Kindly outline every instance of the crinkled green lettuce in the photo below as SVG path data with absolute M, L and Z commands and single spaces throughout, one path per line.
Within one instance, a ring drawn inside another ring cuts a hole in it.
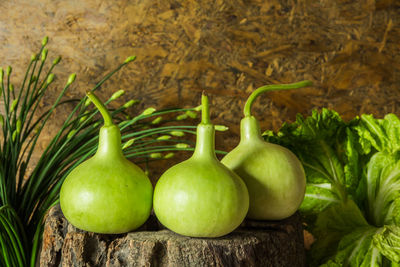
M 293 151 L 303 163 L 307 179 L 307 185 L 305 198 L 300 208 L 309 229 L 316 239 L 310 254 L 310 266 L 399 266 L 400 260 L 400 120 L 395 114 L 388 114 L 382 119 L 377 119 L 370 115 L 363 115 L 348 122 L 343 121 L 336 111 L 325 109 L 320 111 L 314 111 L 309 117 L 298 116 L 294 123 L 284 124 L 278 133 L 265 132 L 264 136 L 267 141 L 282 145 Z

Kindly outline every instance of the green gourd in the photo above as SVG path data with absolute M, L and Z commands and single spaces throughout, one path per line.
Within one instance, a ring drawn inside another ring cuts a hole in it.
M 249 192 L 250 200 L 249 211 L 247 217 L 251 219 L 262 220 L 278 220 L 286 218 L 294 214 L 304 199 L 306 184 L 305 174 L 302 164 L 292 152 L 284 147 L 266 142 L 262 137 L 259 124 L 256 118 L 251 115 L 251 106 L 255 99 L 262 93 L 273 90 L 282 90 L 299 88 L 311 85 L 310 81 L 304 81 L 296 83 L 281 85 L 269 85 L 261 87 L 254 91 L 249 97 L 245 105 L 244 112 L 244 117 L 241 121 L 240 128 L 240 143 L 222 159 L 221 162 L 240 176 L 246 184 Z
M 202 121 L 197 127 L 197 139 L 194 153 L 190 158 L 168 169 L 160 178 L 155 187 L 153 204 L 155 213 L 160 222 L 169 229 L 179 234 L 194 237 L 219 237 L 229 233 L 239 226 L 244 219 L 248 210 L 249 200 L 247 188 L 241 178 L 231 171 L 218 161 L 215 154 L 215 133 L 214 126 L 210 122 L 209 116 L 208 97 L 202 94 Z
M 124 157 L 121 147 L 121 135 L 118 126 L 112 123 L 111 115 L 101 101 L 92 93 L 88 91 L 87 95 L 103 116 L 104 124 L 100 129 L 98 149 L 94 156 L 77 166 L 67 177 L 63 183 L 60 193 L 60 203 L 63 213 L 69 222 L 78 228 L 88 231 L 107 234 L 115 234 L 129 232 L 141 226 L 148 218 L 151 212 L 153 188 L 149 179 L 141 169 Z

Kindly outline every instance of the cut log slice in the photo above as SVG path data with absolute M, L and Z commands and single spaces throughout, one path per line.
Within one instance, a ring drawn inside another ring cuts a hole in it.
M 50 211 L 46 220 L 40 259 L 40 267 L 61 266 L 166 266 L 208 266 L 293 266 L 298 267 L 305 266 L 305 257 L 302 224 L 298 213 L 285 220 L 272 222 L 246 220 L 238 229 L 228 235 L 218 238 L 193 238 L 179 235 L 162 227 L 154 216 L 150 217 L 146 224 L 136 231 L 125 234 L 115 235 L 105 235 L 92 233 L 80 230 L 69 224 L 63 215 L 59 206 L 55 206 Z

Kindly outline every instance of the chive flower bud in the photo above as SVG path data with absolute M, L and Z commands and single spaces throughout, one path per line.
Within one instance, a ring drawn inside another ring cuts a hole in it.
M 16 131 L 18 135 L 21 131 L 22 125 L 21 119 L 18 119 L 16 123 Z
M 79 123 L 80 123 L 84 122 L 87 118 L 87 116 L 84 116 L 80 118 Z
M 226 131 L 230 128 L 224 125 L 215 125 L 214 127 L 216 131 Z
M 55 75 L 52 73 L 50 73 L 48 77 L 46 82 L 47 84 L 48 85 L 52 83 L 54 79 Z
M 98 121 L 94 123 L 93 126 L 95 128 L 97 128 L 101 123 L 102 122 Z
M 41 60 L 43 63 L 46 59 L 48 54 L 48 49 L 47 48 L 43 49 L 43 50 L 41 54 Z
M 17 133 L 15 129 L 12 134 L 12 141 L 14 142 L 16 139 Z
M 48 42 L 48 36 L 45 36 L 42 40 L 42 46 L 46 46 Z
M 8 66 L 6 72 L 8 77 L 9 76 L 10 76 L 12 72 L 12 67 L 10 66 Z
M 168 132 L 173 136 L 181 137 L 185 135 L 186 134 L 182 131 L 170 131 L 172 132 Z
M 123 150 L 129 147 L 134 143 L 135 139 L 130 139 L 130 140 L 123 144 L 122 149 Z
M 67 82 L 67 86 L 68 85 L 72 84 L 75 80 L 76 76 L 76 73 L 72 73 L 69 77 Z
M 14 85 L 12 84 L 10 84 L 10 92 L 13 92 L 14 90 Z
M 163 156 L 164 159 L 168 159 L 174 157 L 175 154 L 171 152 Z
M 76 133 L 77 131 L 78 130 L 74 129 L 70 131 L 67 136 L 67 139 L 71 139 Z
M 197 113 L 193 111 L 189 110 L 187 111 L 186 112 L 186 113 L 189 117 L 193 119 L 196 118 L 197 118 Z
M 156 139 L 159 140 L 168 140 L 172 137 L 168 135 L 163 135 L 161 136 L 160 136 Z
M 18 102 L 18 99 L 14 99 L 11 104 L 10 111 L 11 112 L 13 112 L 14 111 L 16 106 L 17 106 Z
M 31 56 L 31 60 L 32 62 L 37 60 L 38 56 L 37 54 L 32 54 Z
M 157 124 L 161 122 L 162 121 L 162 117 L 160 116 L 156 118 L 150 123 L 154 125 L 155 124 Z
M 182 115 L 178 115 L 176 118 L 177 121 L 183 120 L 188 118 L 188 115 L 186 114 L 180 114 Z
M 84 105 L 85 107 L 89 106 L 92 102 L 89 98 L 86 98 Z
M 189 148 L 190 146 L 188 144 L 184 143 L 179 143 L 174 146 L 177 148 L 181 148 L 179 149 L 184 148 Z
M 156 110 L 155 108 L 151 107 L 149 108 L 148 108 L 142 112 L 142 115 L 149 115 L 153 114 Z
M 139 102 L 138 100 L 131 100 L 127 102 L 121 107 L 125 108 L 125 109 L 130 107 Z
M 57 65 L 61 60 L 61 56 L 58 56 L 57 58 L 53 60 L 53 65 Z
M 151 158 L 157 159 L 162 158 L 162 154 L 160 153 L 151 153 L 150 155 L 150 159 Z
M 4 73 L 3 68 L 0 68 L 0 83 L 3 83 Z
M 122 90 L 119 90 L 114 93 L 113 94 L 109 100 L 110 101 L 116 100 L 116 99 L 125 94 L 125 91 L 121 89 Z
M 131 57 L 126 58 L 124 62 L 126 64 L 135 60 L 136 58 L 136 56 L 129 56 Z

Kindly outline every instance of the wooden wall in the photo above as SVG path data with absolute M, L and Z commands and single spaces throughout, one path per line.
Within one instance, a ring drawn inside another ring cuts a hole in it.
M 212 118 L 215 123 L 230 126 L 230 132 L 218 133 L 217 144 L 219 148 L 229 150 L 238 140 L 238 127 L 244 102 L 251 91 L 264 84 L 287 83 L 308 79 L 314 81 L 315 87 L 294 91 L 270 93 L 257 101 L 253 112 L 261 121 L 262 129 L 278 129 L 284 121 L 294 121 L 296 113 L 309 114 L 313 108 L 327 107 L 338 110 L 347 120 L 362 113 L 372 113 L 378 116 L 391 112 L 400 115 L 400 3 L 394 0 L 247 0 L 205 0 L 201 1 L 155 0 L 124 0 L 114 1 L 92 0 L 2 0 L 0 4 L 0 66 L 13 65 L 16 86 L 21 79 L 31 54 L 38 50 L 42 37 L 49 36 L 49 53 L 50 59 L 62 54 L 63 60 L 56 72 L 59 83 L 42 105 L 50 105 L 70 73 L 77 72 L 77 80 L 68 97 L 80 97 L 104 75 L 130 55 L 137 55 L 137 61 L 126 68 L 100 89 L 100 96 L 105 99 L 118 89 L 125 89 L 127 93 L 124 99 L 141 99 L 140 113 L 144 107 L 198 106 L 201 92 L 205 90 L 211 97 Z M 56 115 L 62 117 L 62 110 Z

